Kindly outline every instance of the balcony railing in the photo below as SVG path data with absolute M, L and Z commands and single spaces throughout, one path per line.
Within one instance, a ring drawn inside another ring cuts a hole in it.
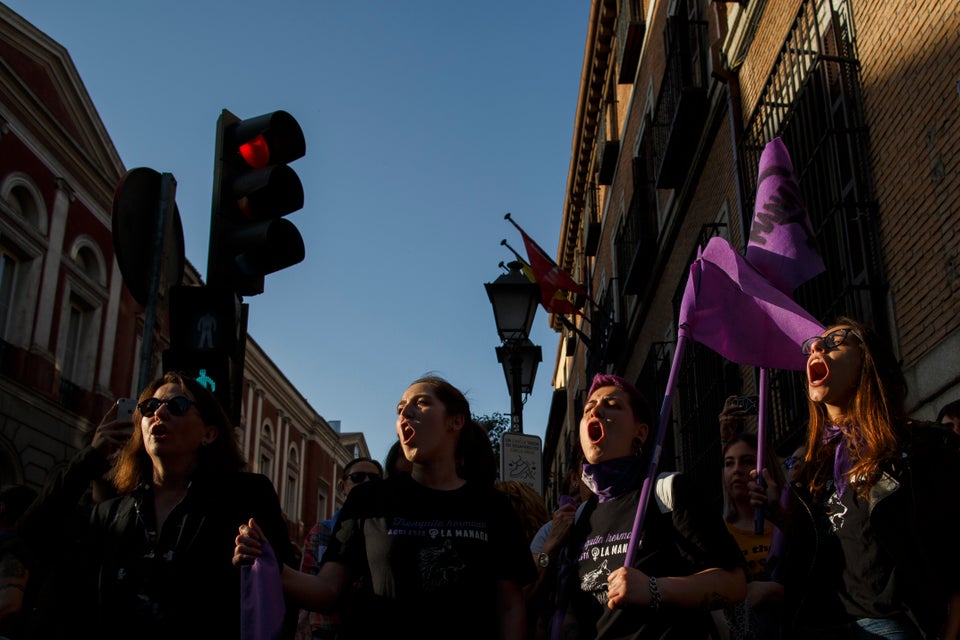
M 665 70 L 655 108 L 653 127 L 653 143 L 657 167 L 656 182 L 659 189 L 679 188 L 684 183 L 705 125 L 707 110 L 707 23 L 678 16 L 673 16 L 668 19 L 666 35 L 668 50 Z
M 654 184 L 647 178 L 646 159 L 642 157 L 634 158 L 634 190 L 628 210 L 615 242 L 618 273 L 622 284 L 621 295 L 642 294 L 651 282 L 653 267 L 656 261 L 658 249 L 656 219 L 656 193 Z

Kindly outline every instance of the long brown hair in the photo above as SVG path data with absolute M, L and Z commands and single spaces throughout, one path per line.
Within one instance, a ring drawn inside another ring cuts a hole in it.
M 893 458 L 898 448 L 898 439 L 895 425 L 905 417 L 906 381 L 890 346 L 873 328 L 847 317 L 839 317 L 831 327 L 850 326 L 857 335 L 862 355 L 861 369 L 850 412 L 843 417 L 843 424 L 837 425 L 842 429 L 851 429 L 856 437 L 844 437 L 837 446 L 847 446 L 851 467 L 847 475 L 848 481 L 863 478 L 863 482 L 852 483 L 858 495 L 866 499 L 879 474 L 879 464 Z M 833 448 L 823 445 L 824 429 L 832 423 L 823 404 L 808 399 L 810 420 L 806 455 L 808 487 L 814 495 L 819 495 L 833 472 Z
M 246 465 L 236 440 L 234 430 L 229 418 L 215 396 L 196 380 L 174 372 L 169 372 L 150 382 L 138 398 L 138 403 L 153 396 L 157 389 L 167 384 L 174 384 L 189 392 L 204 423 L 217 428 L 217 436 L 210 444 L 202 447 L 199 452 L 197 473 L 211 475 L 239 471 Z M 132 420 L 134 425 L 132 436 L 117 458 L 114 484 L 120 494 L 129 494 L 141 483 L 152 482 L 153 472 L 152 462 L 146 451 L 140 426 L 143 417 L 138 406 L 134 411 Z

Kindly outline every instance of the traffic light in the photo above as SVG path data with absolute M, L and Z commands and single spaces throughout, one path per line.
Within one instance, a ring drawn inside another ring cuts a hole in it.
M 264 276 L 301 262 L 305 255 L 303 239 L 294 224 L 282 217 L 303 207 L 304 199 L 302 184 L 296 173 L 287 164 L 305 155 L 305 140 L 299 124 L 288 112 L 278 111 L 242 121 L 227 110 L 223 110 L 217 122 L 216 151 L 207 280 L 207 285 L 228 288 L 241 297 L 263 293 Z
M 178 285 L 169 288 L 169 326 L 170 348 L 163 352 L 163 371 L 176 371 L 196 380 L 216 396 L 235 424 L 239 424 L 239 406 L 233 399 L 240 397 L 235 385 L 242 373 L 234 370 L 238 365 L 242 368 L 242 350 L 245 342 L 240 334 L 242 313 L 236 297 L 230 289 L 205 286 Z

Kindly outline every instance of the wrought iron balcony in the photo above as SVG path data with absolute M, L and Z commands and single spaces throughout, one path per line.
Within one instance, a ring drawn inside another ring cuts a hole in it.
M 676 16 L 668 18 L 667 30 L 668 52 L 665 71 L 655 109 L 653 133 L 654 137 L 653 143 L 657 166 L 656 181 L 657 187 L 663 189 L 678 188 L 684 183 L 705 125 L 707 110 L 707 84 L 709 76 L 706 65 L 708 57 L 707 37 L 707 23 Z

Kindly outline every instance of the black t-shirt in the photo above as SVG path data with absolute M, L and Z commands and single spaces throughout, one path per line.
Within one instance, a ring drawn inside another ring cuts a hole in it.
M 345 503 L 322 561 L 344 563 L 366 585 L 344 620 L 344 630 L 350 638 L 388 637 L 404 630 L 418 638 L 492 638 L 498 635 L 496 585 L 499 580 L 510 580 L 521 586 L 535 580 L 536 572 L 524 533 L 507 497 L 494 489 L 468 483 L 457 490 L 439 491 L 424 487 L 405 474 L 382 481 L 356 486 Z
M 844 589 L 838 594 L 846 611 L 857 618 L 868 617 L 872 618 L 887 617 L 903 611 L 902 600 L 898 595 L 894 569 L 894 559 L 883 548 L 869 519 L 870 503 L 856 495 L 855 486 L 847 486 L 841 498 L 834 491 L 828 499 L 825 508 L 841 546 L 845 559 L 842 575 Z
M 657 612 L 647 607 L 629 607 L 613 610 L 607 608 L 607 575 L 624 565 L 640 493 L 639 487 L 615 499 L 600 504 L 595 496 L 591 498 L 576 525 L 566 553 L 576 555 L 577 571 L 566 591 L 571 599 L 569 610 L 576 622 L 576 638 L 604 639 L 705 638 L 712 627 L 711 614 L 705 609 L 672 609 L 664 604 Z M 657 493 L 664 501 L 651 496 L 645 518 L 641 544 L 634 555 L 633 566 L 651 576 L 657 577 L 690 575 L 712 567 L 731 569 L 743 566 L 742 554 L 719 514 L 703 502 L 684 476 L 676 473 L 657 482 Z

